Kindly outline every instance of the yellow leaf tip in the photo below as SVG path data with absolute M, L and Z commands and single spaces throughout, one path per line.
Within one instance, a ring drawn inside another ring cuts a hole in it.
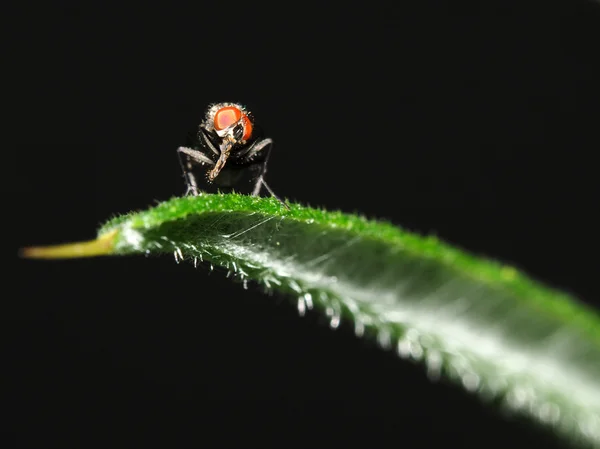
M 94 240 L 56 245 L 44 246 L 37 246 L 21 248 L 18 253 L 19 257 L 31 259 L 54 259 L 75 258 L 92 257 L 106 255 L 110 255 L 113 251 L 114 240 L 118 230 L 114 230 L 101 236 Z

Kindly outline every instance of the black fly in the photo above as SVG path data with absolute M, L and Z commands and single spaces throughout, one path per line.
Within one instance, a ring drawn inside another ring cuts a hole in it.
M 264 178 L 266 173 L 268 159 L 273 145 L 272 139 L 263 137 L 260 129 L 255 126 L 252 114 L 238 103 L 220 103 L 209 106 L 204 119 L 189 146 L 178 148 L 178 154 L 187 185 L 187 194 L 197 195 L 201 192 L 198 185 L 198 179 L 192 170 L 198 166 L 208 168 L 204 175 L 209 186 L 213 185 L 230 191 L 234 186 L 241 189 L 241 193 L 249 193 L 253 195 L 259 195 L 263 185 L 267 191 L 287 208 L 289 208 L 272 190 L 267 184 Z

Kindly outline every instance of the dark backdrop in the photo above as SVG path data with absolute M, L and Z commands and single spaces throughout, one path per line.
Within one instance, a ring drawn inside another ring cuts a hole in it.
M 393 8 L 375 4 L 310 7 L 288 1 L 266 9 L 248 1 L 243 7 L 225 2 L 195 2 L 190 6 L 53 2 L 44 6 L 24 3 L 17 15 L 6 15 L 13 30 L 2 71 L 11 77 L 5 86 L 9 118 L 5 121 L 4 234 L 9 261 L 2 303 L 2 408 L 7 414 L 0 425 L 7 447 L 181 447 L 350 447 L 552 447 L 557 441 L 518 420 L 502 418 L 453 386 L 429 383 L 422 369 L 353 336 L 350 327 L 332 331 L 317 313 L 299 319 L 292 298 L 263 295 L 254 284 L 247 290 L 202 266 L 176 265 L 171 257 L 44 262 L 16 260 L 17 247 L 92 238 L 98 225 L 112 215 L 146 207 L 184 191 L 175 150 L 201 119 L 206 105 L 215 101 L 245 102 L 275 141 L 268 179 L 278 195 L 306 204 L 382 218 L 423 234 L 434 233 L 457 246 L 515 264 L 536 278 L 597 304 L 597 165 L 600 86 L 600 4 L 579 0 L 547 1 L 504 0 L 481 2 L 397 2 Z

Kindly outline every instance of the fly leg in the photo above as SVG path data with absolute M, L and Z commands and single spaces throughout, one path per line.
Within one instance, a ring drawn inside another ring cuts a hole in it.
M 195 176 L 192 171 L 194 164 L 205 165 L 205 164 L 214 165 L 214 162 L 200 151 L 185 147 L 179 147 L 177 150 L 178 157 L 182 171 L 186 181 L 187 189 L 185 195 L 199 195 L 200 192 L 198 188 L 198 184 Z
M 261 188 L 264 186 L 271 196 L 278 200 L 286 209 L 290 209 L 288 205 L 279 197 L 274 192 L 268 185 L 264 179 L 266 174 L 268 161 L 273 145 L 272 139 L 268 138 L 255 143 L 248 151 L 244 158 L 250 161 L 258 154 L 261 152 L 265 155 L 261 167 L 259 174 L 252 192 L 252 195 L 256 196 L 260 195 Z

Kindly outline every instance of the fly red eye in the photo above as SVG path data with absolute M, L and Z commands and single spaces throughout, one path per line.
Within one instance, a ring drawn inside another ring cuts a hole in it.
M 246 114 L 242 114 L 242 119 L 244 127 L 244 133 L 242 139 L 243 140 L 247 140 L 251 137 L 253 129 L 252 124 L 250 120 Z
M 242 112 L 237 107 L 229 106 L 220 109 L 215 113 L 214 120 L 214 125 L 215 129 L 219 131 L 228 127 L 238 122 L 242 117 Z
M 216 111 L 214 118 L 214 128 L 218 131 L 225 129 L 237 123 L 241 120 L 244 130 L 242 140 L 247 140 L 251 137 L 253 129 L 252 124 L 248 116 L 235 106 L 227 106 Z

